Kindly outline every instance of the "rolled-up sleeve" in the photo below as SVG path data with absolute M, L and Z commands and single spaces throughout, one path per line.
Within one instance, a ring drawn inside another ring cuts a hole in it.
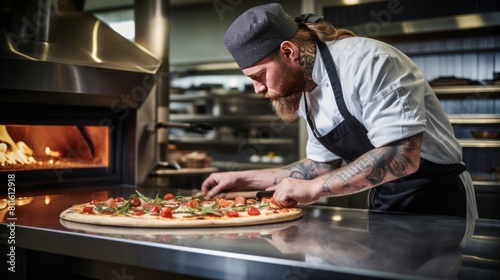
M 368 131 L 368 136 L 374 146 L 379 147 L 387 144 L 416 134 L 425 130 L 426 122 L 425 106 L 424 101 L 426 80 L 421 76 L 413 73 L 419 69 L 412 69 L 414 65 L 409 65 L 403 60 L 391 54 L 381 53 L 361 60 L 354 81 L 358 90 L 362 114 L 362 121 Z

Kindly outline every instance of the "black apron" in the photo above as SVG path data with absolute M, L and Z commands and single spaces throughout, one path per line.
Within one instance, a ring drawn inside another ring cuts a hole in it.
M 369 210 L 377 210 L 460 216 L 466 216 L 466 195 L 465 188 L 459 176 L 465 169 L 464 164 L 453 164 L 447 165 L 437 164 L 421 158 L 419 170 L 415 173 L 391 182 L 372 188 L 369 193 Z M 307 99 L 304 95 L 307 122 L 317 140 L 327 149 L 340 157 L 348 163 L 365 153 L 374 148 L 367 135 L 367 130 L 348 110 L 345 104 L 341 86 L 333 59 L 327 46 L 321 40 L 316 40 L 323 60 L 328 73 L 338 108 L 344 120 L 326 135 L 321 136 L 315 127 L 314 122 L 309 113 Z

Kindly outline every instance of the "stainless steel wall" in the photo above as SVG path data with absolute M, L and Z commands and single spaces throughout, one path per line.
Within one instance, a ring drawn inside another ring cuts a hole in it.
M 145 184 L 151 172 L 155 167 L 160 158 L 159 151 L 160 143 L 165 143 L 168 139 L 167 133 L 161 133 L 151 134 L 147 132 L 145 128 L 152 122 L 168 122 L 169 85 L 169 61 L 168 57 L 169 49 L 169 1 L 155 0 L 136 0 L 134 5 L 135 19 L 135 41 L 144 47 L 163 61 L 158 72 L 158 76 L 157 85 L 141 108 L 138 109 L 138 147 L 139 151 L 138 158 L 138 184 L 141 185 Z

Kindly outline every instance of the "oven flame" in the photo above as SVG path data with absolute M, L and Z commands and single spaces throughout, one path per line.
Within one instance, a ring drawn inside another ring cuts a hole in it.
M 48 157 L 49 156 L 57 158 L 61 156 L 61 153 L 56 151 L 52 151 L 49 147 L 46 147 L 45 149 L 45 153 Z
M 18 164 L 16 163 L 25 164 L 36 163 L 36 160 L 32 156 L 34 151 L 27 145 L 21 141 L 15 143 L 8 133 L 7 129 L 5 125 L 0 125 L 0 142 L 4 142 L 0 144 L 0 165 L 4 166 L 7 164 Z

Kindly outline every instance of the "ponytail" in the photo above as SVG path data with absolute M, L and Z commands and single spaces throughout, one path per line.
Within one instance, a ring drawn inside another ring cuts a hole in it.
M 340 40 L 349 37 L 353 37 L 357 35 L 353 32 L 346 29 L 337 29 L 329 23 L 324 21 L 319 22 L 315 23 L 311 23 L 303 21 L 299 23 L 299 29 L 295 35 L 291 40 L 292 42 L 305 44 L 307 40 L 308 41 L 314 41 L 316 38 L 324 42 Z

